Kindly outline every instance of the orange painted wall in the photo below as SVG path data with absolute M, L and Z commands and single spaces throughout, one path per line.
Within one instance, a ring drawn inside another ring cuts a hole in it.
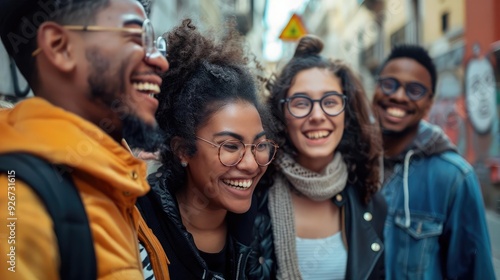
M 465 58 L 466 62 L 471 57 L 472 53 L 472 46 L 476 41 L 480 44 L 482 55 L 488 52 L 492 43 L 500 39 L 500 1 L 496 0 L 466 0 L 465 3 L 466 7 L 465 12 L 466 13 L 465 34 L 466 47 Z
M 494 32 L 494 36 L 498 41 L 500 38 L 500 1 L 496 0 L 498 1 L 494 1 L 494 13 L 496 21 L 495 22 L 494 26 L 495 30 Z

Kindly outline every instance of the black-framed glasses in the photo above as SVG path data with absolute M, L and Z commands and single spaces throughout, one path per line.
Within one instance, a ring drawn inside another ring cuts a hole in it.
M 137 28 L 131 28 L 109 27 L 89 25 L 64 25 L 63 28 L 74 31 L 95 32 L 123 32 L 140 35 L 142 36 L 142 45 L 144 49 L 145 53 L 145 57 L 149 58 L 154 55 L 157 50 L 162 56 L 166 57 L 167 53 L 167 42 L 164 38 L 160 36 L 155 38 L 154 28 L 150 20 L 146 19 L 143 23 L 141 29 Z M 32 52 L 33 57 L 37 56 L 42 50 L 39 48 Z
M 246 144 L 238 140 L 232 139 L 226 140 L 219 144 L 210 141 L 200 137 L 196 136 L 196 138 L 205 142 L 213 146 L 218 148 L 218 156 L 220 161 L 223 165 L 228 167 L 235 166 L 240 163 L 246 152 L 246 147 L 249 146 L 251 147 L 251 151 L 256 161 L 259 166 L 266 166 L 270 164 L 274 158 L 279 147 L 274 141 L 267 139 L 262 140 L 255 144 Z
M 423 98 L 426 94 L 429 91 L 427 87 L 420 83 L 416 82 L 401 83 L 400 81 L 396 79 L 391 77 L 385 78 L 378 78 L 378 84 L 381 90 L 384 94 L 389 96 L 393 94 L 403 85 L 405 92 L 409 99 L 413 101 L 417 101 Z
M 311 99 L 310 97 L 303 95 L 298 95 L 290 97 L 285 99 L 281 99 L 279 103 L 287 103 L 287 108 L 291 115 L 297 118 L 302 118 L 308 116 L 312 111 L 315 102 L 319 102 L 320 106 L 324 113 L 330 116 L 336 116 L 344 111 L 347 99 L 346 95 L 336 92 L 331 92 L 326 94 L 320 99 Z

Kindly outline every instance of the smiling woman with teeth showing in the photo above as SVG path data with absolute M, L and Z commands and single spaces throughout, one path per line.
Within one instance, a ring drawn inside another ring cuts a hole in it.
M 268 170 L 263 181 L 273 180 L 272 188 L 258 188 L 256 192 L 259 207 L 255 225 L 256 250 L 261 257 L 266 270 L 274 272 L 278 279 L 384 279 L 384 262 L 383 227 L 386 215 L 386 205 L 379 193 L 379 159 L 382 151 L 379 130 L 371 114 L 369 103 L 359 80 L 344 63 L 319 56 L 323 46 L 322 40 L 309 34 L 301 39 L 292 58 L 279 73 L 268 82 L 267 87 L 270 92 L 268 103 L 272 113 L 280 148 L 276 160 Z
M 164 145 L 160 151 L 162 167 L 148 177 L 152 190 L 146 197 L 138 199 L 138 206 L 148 225 L 159 239 L 169 259 L 169 272 L 172 279 L 253 279 L 254 269 L 249 263 L 259 263 L 251 248 L 253 221 L 255 207 L 252 198 L 255 187 L 274 158 L 278 146 L 267 138 L 268 134 L 263 124 L 266 115 L 257 97 L 257 80 L 243 50 L 242 39 L 232 27 L 228 27 L 224 37 L 218 41 L 200 33 L 190 20 L 184 20 L 182 24 L 167 34 L 170 71 L 165 74 L 156 117 L 158 124 L 166 133 Z

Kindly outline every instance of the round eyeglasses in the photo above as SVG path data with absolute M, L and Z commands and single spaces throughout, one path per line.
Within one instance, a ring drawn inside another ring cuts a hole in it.
M 405 92 L 409 99 L 413 101 L 417 101 L 421 99 L 425 96 L 429 89 L 421 83 L 415 82 L 402 83 L 398 80 L 389 76 L 388 78 L 382 78 L 378 79 L 378 84 L 382 92 L 386 95 L 391 95 L 395 93 L 401 86 L 404 88 Z
M 347 99 L 346 95 L 336 92 L 326 93 L 321 99 L 312 99 L 308 96 L 300 95 L 293 96 L 285 99 L 281 99 L 279 103 L 286 103 L 288 110 L 292 116 L 298 118 L 302 118 L 308 116 L 312 111 L 315 102 L 318 102 L 323 112 L 329 116 L 336 116 L 344 111 Z
M 161 36 L 155 38 L 154 28 L 150 20 L 146 19 L 143 23 L 142 28 L 142 40 L 144 49 L 147 57 L 149 57 L 154 54 L 156 50 L 165 57 L 167 56 L 167 41 Z
M 162 56 L 167 57 L 167 41 L 161 36 L 155 38 L 154 27 L 149 19 L 145 19 L 142 24 L 142 28 L 131 28 L 107 27 L 103 26 L 83 25 L 64 25 L 63 28 L 73 31 L 96 32 L 123 32 L 135 35 L 141 35 L 143 49 L 144 47 L 145 57 L 148 58 L 153 57 L 157 50 Z M 34 57 L 40 53 L 42 49 L 38 48 L 32 52 L 32 56 Z
M 223 165 L 228 167 L 235 166 L 240 163 L 244 156 L 246 152 L 246 147 L 249 146 L 251 147 L 251 151 L 256 161 L 259 166 L 266 166 L 270 164 L 274 158 L 279 147 L 276 143 L 271 140 L 267 139 L 262 140 L 255 144 L 246 144 L 238 140 L 231 139 L 223 141 L 222 143 L 218 144 L 197 136 L 196 138 L 213 146 L 218 148 L 218 156 L 220 161 Z

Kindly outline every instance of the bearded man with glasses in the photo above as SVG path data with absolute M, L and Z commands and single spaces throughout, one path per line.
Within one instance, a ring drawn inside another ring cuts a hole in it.
M 492 264 L 491 246 L 485 218 L 484 205 L 478 180 L 472 167 L 457 153 L 456 149 L 439 127 L 430 124 L 423 119 L 431 108 L 435 94 L 437 77 L 436 68 L 426 50 L 417 45 L 402 45 L 394 48 L 380 69 L 378 82 L 373 100 L 373 106 L 383 132 L 384 160 L 384 183 L 381 191 L 388 204 L 388 214 L 384 231 L 385 241 L 385 260 L 387 279 L 495 279 Z
M 141 4 L 134 0 L 40 0 L 0 1 L 0 36 L 6 49 L 33 90 L 35 97 L 19 102 L 15 108 L 0 111 L 0 186 L 0 205 L 6 205 L 5 211 L 0 211 L 1 220 L 11 222 L 11 228 L 0 227 L 0 279 L 144 279 L 138 245 L 138 232 L 139 216 L 134 207 L 136 198 L 149 192 L 145 163 L 133 157 L 121 138 L 134 139 L 150 145 L 144 149 L 153 151 L 162 140 L 155 118 L 158 102 L 154 95 L 160 92 L 161 74 L 168 70 L 165 40 L 156 36 Z M 157 259 L 167 262 L 164 252 L 158 251 Z M 168 271 L 156 277 L 168 280 Z

